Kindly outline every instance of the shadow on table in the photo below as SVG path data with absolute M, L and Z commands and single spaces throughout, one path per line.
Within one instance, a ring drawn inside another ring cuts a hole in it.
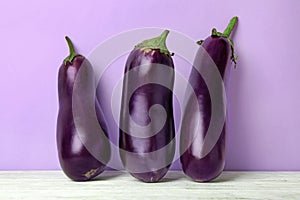
M 215 183 L 224 182 L 233 181 L 237 179 L 241 176 L 242 176 L 242 174 L 234 172 L 232 172 L 224 171 L 219 177 L 212 181 L 211 182 L 211 183 Z
M 113 179 L 122 175 L 126 174 L 126 172 L 122 171 L 112 170 L 108 170 L 110 171 L 105 171 L 101 174 L 92 180 L 92 181 L 96 181 L 107 180 Z
M 220 176 L 213 180 L 209 182 L 204 182 L 207 183 L 219 183 L 224 182 L 233 181 L 237 179 L 241 176 L 243 176 L 243 174 L 242 173 L 232 172 L 224 171 Z M 183 173 L 184 172 L 177 171 L 176 173 L 172 172 L 167 174 L 160 182 L 169 182 L 181 179 L 185 179 L 196 183 L 198 182 L 194 181 Z M 199 183 L 201 183 L 200 181 Z
M 183 173 L 184 172 L 178 171 L 169 171 L 167 174 L 160 182 L 164 183 L 165 182 L 170 182 L 175 181 L 186 177 L 185 176 Z
M 165 183 L 180 180 L 180 179 L 185 180 L 183 179 L 188 180 L 196 183 L 196 181 L 194 181 L 188 177 L 181 171 L 169 171 L 165 177 L 157 183 Z M 209 182 L 204 182 L 207 183 L 220 183 L 224 182 L 233 181 L 244 175 L 241 173 L 226 171 L 225 171 L 217 178 Z M 123 175 L 127 173 L 128 172 L 123 171 L 111 170 L 110 171 L 106 171 L 101 174 L 91 181 L 95 181 L 108 180 L 113 179 Z M 138 180 L 133 178 L 133 180 L 140 181 Z

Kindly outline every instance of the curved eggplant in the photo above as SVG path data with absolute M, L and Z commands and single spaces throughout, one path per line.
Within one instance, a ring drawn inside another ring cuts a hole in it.
M 95 81 L 94 73 L 91 65 L 86 58 L 76 53 L 70 39 L 66 37 L 70 50 L 70 54 L 64 61 L 59 70 L 58 77 L 58 85 L 59 111 L 57 121 L 57 145 L 59 160 L 61 166 L 65 174 L 71 179 L 75 181 L 86 181 L 91 179 L 103 172 L 110 157 L 110 147 L 107 139 L 99 138 L 100 134 L 94 132 L 98 130 L 93 127 L 95 126 L 85 123 L 75 125 L 73 105 L 74 98 L 80 101 L 81 105 L 85 104 L 86 100 L 92 100 L 89 102 L 95 102 L 95 109 L 97 118 L 96 123 L 102 127 L 105 136 L 108 137 L 107 132 L 107 127 L 105 119 L 99 103 L 97 99 L 91 99 Z M 97 153 L 101 159 L 98 159 L 93 156 L 85 144 L 88 144 L 92 148 L 93 152 L 97 152 Z M 80 89 L 75 95 L 74 92 L 75 82 L 77 83 Z M 97 138 L 91 137 L 91 134 L 98 136 Z M 79 70 L 82 75 L 79 79 Z M 84 144 L 83 139 L 86 143 Z M 79 130 L 81 131 L 79 135 Z
M 181 162 L 184 173 L 194 181 L 205 182 L 213 180 L 220 175 L 224 168 L 225 162 L 225 147 L 226 125 L 225 122 L 222 131 L 213 146 L 206 155 L 200 155 L 204 150 L 200 148 L 206 148 L 205 145 L 201 146 L 204 140 L 211 122 L 212 112 L 212 103 L 210 94 L 204 78 L 200 74 L 195 68 L 195 65 L 200 68 L 204 69 L 211 66 L 207 66 L 207 62 L 201 59 L 201 49 L 199 49 L 194 61 L 194 66 L 190 74 L 189 82 L 197 98 L 196 103 L 192 103 L 192 96 L 187 96 L 187 105 L 184 111 L 180 139 Z M 236 56 L 234 55 L 233 42 L 229 37 L 237 21 L 237 17 L 233 17 L 224 33 L 219 33 L 213 28 L 212 35 L 203 41 L 198 42 L 206 51 L 216 65 L 221 76 L 224 81 L 228 79 L 229 71 L 230 71 L 229 64 L 230 58 L 235 64 L 236 60 Z M 224 95 L 221 93 L 218 99 L 218 104 L 222 107 L 225 103 Z M 217 78 L 215 77 L 207 77 L 213 81 Z M 223 113 L 217 113 L 220 115 Z
M 121 160 L 126 170 L 134 177 L 145 182 L 158 182 L 167 172 L 173 160 L 175 149 L 175 132 L 173 114 L 172 97 L 172 93 L 174 82 L 174 66 L 173 61 L 165 43 L 169 31 L 166 30 L 158 37 L 144 41 L 136 46 L 129 56 L 126 63 L 124 80 L 123 81 L 122 102 L 120 116 L 120 132 L 119 143 Z

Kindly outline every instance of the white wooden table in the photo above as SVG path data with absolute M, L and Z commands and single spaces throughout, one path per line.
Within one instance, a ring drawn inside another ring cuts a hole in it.
M 61 171 L 14 171 L 10 172 L 4 171 L 0 172 L 0 200 L 7 200 L 14 199 L 18 200 L 27 199 L 35 199 L 40 200 L 49 199 L 53 200 L 58 199 L 68 199 L 73 200 L 78 199 L 82 200 L 87 199 L 103 200 L 126 199 L 132 200 L 137 199 L 141 200 L 148 199 L 174 199 L 178 200 L 193 199 L 253 199 L 293 199 L 300 200 L 300 172 L 225 172 L 215 181 L 208 183 L 197 183 L 187 179 L 181 172 L 171 171 L 160 183 L 144 183 L 137 180 L 124 172 L 106 172 L 99 176 L 95 181 L 85 182 L 73 182 L 66 178 Z

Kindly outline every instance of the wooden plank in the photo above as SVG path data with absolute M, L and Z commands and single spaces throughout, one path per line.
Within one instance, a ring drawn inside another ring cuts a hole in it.
M 0 199 L 3 200 L 17 199 L 15 200 L 28 199 L 35 199 L 39 200 L 44 199 L 74 199 L 93 199 L 98 200 L 109 199 L 131 199 L 179 199 L 255 199 L 300 199 L 300 172 L 225 172 L 215 181 L 208 183 L 200 183 L 194 182 L 185 177 L 182 172 L 174 171 L 170 171 L 164 179 L 158 183 L 144 183 L 135 179 L 125 172 L 108 171 L 99 176 L 96 180 L 88 182 L 75 182 L 71 181 L 60 171 L 2 171 L 0 174 Z

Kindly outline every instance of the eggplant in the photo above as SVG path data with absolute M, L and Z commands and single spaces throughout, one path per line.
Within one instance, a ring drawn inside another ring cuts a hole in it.
M 166 47 L 166 37 L 170 31 L 166 30 L 158 37 L 146 40 L 136 46 L 131 52 L 127 59 L 124 73 L 119 128 L 119 149 L 121 160 L 126 170 L 134 177 L 144 182 L 157 182 L 162 179 L 167 172 L 173 160 L 175 151 L 175 134 L 172 99 L 172 92 L 174 84 L 174 65 L 171 57 L 172 55 Z
M 69 56 L 65 58 L 63 64 L 60 66 L 58 74 L 58 88 L 59 108 L 57 120 L 57 129 L 56 134 L 58 155 L 60 164 L 63 171 L 71 180 L 78 181 L 85 181 L 90 180 L 103 172 L 110 158 L 110 148 L 108 140 L 108 131 L 106 122 L 98 100 L 94 94 L 95 82 L 94 71 L 89 61 L 83 56 L 76 53 L 70 39 L 66 37 L 70 52 Z M 87 110 L 87 104 L 91 102 L 91 106 L 94 107 L 96 115 L 96 123 L 91 123 L 92 112 L 85 113 L 85 111 L 80 111 L 82 114 L 74 113 L 75 108 L 74 105 L 75 101 L 79 102 L 79 110 Z M 97 125 L 102 127 L 104 134 L 100 134 Z M 75 117 L 77 121 L 76 124 Z
M 213 132 L 212 134 L 220 137 L 214 137 L 206 138 L 210 123 L 215 123 L 215 121 L 221 121 L 222 116 L 225 115 L 225 108 L 226 98 L 221 90 L 217 95 L 217 102 L 213 105 L 208 86 L 205 81 L 203 76 L 198 72 L 205 71 L 209 71 L 214 66 L 209 64 L 207 57 L 210 57 L 217 68 L 217 73 L 219 73 L 221 82 L 216 83 L 217 77 L 214 73 L 207 73 L 207 80 L 211 80 L 211 82 L 215 82 L 213 88 L 218 88 L 221 84 L 225 83 L 225 89 L 230 73 L 230 59 L 236 64 L 236 60 L 237 58 L 234 53 L 233 41 L 230 39 L 230 35 L 237 21 L 237 17 L 232 18 L 225 31 L 222 33 L 217 32 L 215 28 L 212 31 L 211 36 L 204 40 L 196 42 L 204 48 L 199 48 L 199 49 L 196 55 L 189 79 L 189 83 L 192 89 L 193 94 L 190 94 L 185 97 L 186 104 L 183 115 L 180 134 L 180 160 L 184 173 L 194 181 L 203 182 L 208 182 L 218 177 L 223 171 L 225 164 L 225 154 L 226 124 L 225 117 L 218 134 Z M 220 108 L 216 120 L 212 122 L 212 106 L 217 106 Z M 212 144 L 210 149 L 208 149 L 210 145 L 206 145 L 207 142 Z M 204 51 L 209 55 L 202 55 Z M 191 100 L 195 94 L 195 101 Z

